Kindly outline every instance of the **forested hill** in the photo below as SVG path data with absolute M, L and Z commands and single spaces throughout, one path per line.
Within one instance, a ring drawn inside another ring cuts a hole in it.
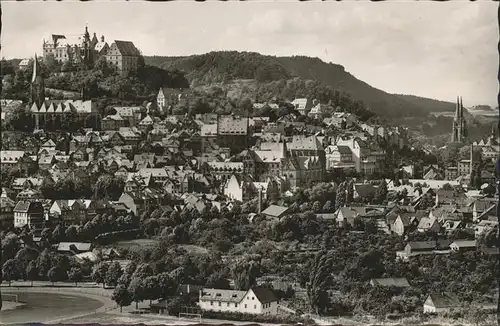
M 252 80 L 259 85 L 278 81 L 285 82 L 299 79 L 305 81 L 313 80 L 331 88 L 348 93 L 353 99 L 363 101 L 366 107 L 380 115 L 389 116 L 422 115 L 440 108 L 442 102 L 426 99 L 419 101 L 414 98 L 408 99 L 404 96 L 390 94 L 375 88 L 346 72 L 343 66 L 331 63 L 326 63 L 319 59 L 301 56 L 285 57 L 277 57 L 248 52 L 224 51 L 184 57 L 163 57 L 159 56 L 145 57 L 145 63 L 167 69 L 175 68 L 183 71 L 193 87 L 220 84 L 231 85 L 234 80 Z
M 418 106 L 426 108 L 430 112 L 454 111 L 456 104 L 451 102 L 442 101 L 411 95 L 397 94 L 393 95 L 399 98 Z

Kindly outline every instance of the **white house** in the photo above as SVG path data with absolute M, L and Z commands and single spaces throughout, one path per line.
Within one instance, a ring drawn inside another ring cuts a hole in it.
M 236 200 L 243 202 L 251 199 L 252 195 L 257 192 L 257 191 L 250 177 L 245 175 L 239 175 L 233 174 L 227 181 L 224 187 L 224 195 L 231 199 Z
M 41 202 L 29 201 L 19 201 L 16 205 L 14 209 L 14 227 L 18 228 L 26 226 L 33 228 L 41 227 L 44 221 L 44 209 Z
M 307 114 L 312 105 L 312 102 L 306 98 L 296 98 L 298 99 L 294 99 L 291 103 L 297 109 L 300 114 L 305 115 Z
M 460 308 L 460 303 L 458 299 L 455 295 L 442 293 L 444 294 L 430 294 L 424 303 L 423 309 L 424 313 L 439 313 L 450 312 L 451 310 Z
M 278 300 L 271 289 L 263 287 L 254 287 L 247 291 L 229 290 L 203 288 L 200 292 L 199 297 L 199 305 L 202 310 L 209 311 L 240 313 L 248 314 L 271 315 L 276 315 L 277 313 Z

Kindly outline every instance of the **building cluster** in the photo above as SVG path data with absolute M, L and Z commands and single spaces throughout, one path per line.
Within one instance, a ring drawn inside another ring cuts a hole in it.
M 104 36 L 98 37 L 94 32 L 92 38 L 86 26 L 84 34 L 72 35 L 52 34 L 47 40 L 43 39 L 43 59 L 51 56 L 58 62 L 62 63 L 66 62 L 79 63 L 90 65 L 94 64 L 99 58 L 105 58 L 107 63 L 121 74 L 125 75 L 137 70 L 139 60 L 141 53 L 131 41 L 114 40 L 108 42 Z M 28 63 L 21 61 L 22 67 Z
M 314 213 L 325 222 L 354 227 L 355 220 L 372 221 L 381 232 L 403 236 L 411 232 L 433 232 L 440 238 L 430 242 L 409 241 L 404 249 L 397 253 L 397 258 L 406 261 L 422 255 L 445 255 L 455 251 L 476 250 L 485 235 L 499 227 L 496 217 L 497 202 L 483 191 L 494 182 L 494 176 L 485 171 L 480 175 L 485 187 L 476 191 L 464 189 L 472 175 L 473 157 L 459 162 L 456 167 L 401 165 L 396 172 L 404 177 L 384 181 L 387 186 L 387 196 L 395 199 L 383 205 L 364 204 L 372 201 L 382 185 L 359 181 L 387 169 L 387 145 L 401 150 L 409 145 L 408 129 L 360 122 L 355 115 L 338 109 L 319 126 L 302 122 L 292 113 L 271 122 L 268 117 L 209 114 L 199 114 L 193 117 L 172 114 L 172 107 L 192 95 L 189 91 L 161 88 L 156 99 L 157 107 L 167 113 L 162 120 L 147 106 L 112 106 L 113 113 L 102 117 L 91 100 L 56 101 L 45 98 L 43 79 L 36 58 L 33 71 L 30 111 L 36 122 L 36 129 L 52 124 L 60 124 L 71 115 L 85 121 L 85 130 L 57 136 L 42 133 L 40 142 L 31 137 L 22 147 L 0 151 L 1 166 L 17 168 L 22 176 L 13 178 L 11 184 L 2 188 L 0 197 L 1 209 L 0 222 L 2 226 L 28 227 L 38 234 L 46 224 L 84 225 L 98 214 L 142 216 L 156 212 L 161 215 L 196 211 L 201 214 L 214 210 L 230 209 L 237 204 L 254 201 L 258 204 L 248 215 L 250 220 L 257 215 L 276 222 L 296 209 L 274 204 L 264 207 L 265 203 L 292 196 L 299 190 L 310 188 L 318 183 L 331 181 L 335 175 L 356 175 L 356 181 L 347 185 L 346 193 L 352 191 L 352 201 L 335 209 L 318 208 Z M 93 60 L 102 55 L 121 71 L 132 71 L 136 66 L 139 53 L 131 42 L 114 41 L 109 47 L 103 39 L 90 38 L 87 30 L 79 44 L 71 43 L 63 35 L 53 35 L 51 42 L 44 42 L 44 56 L 51 55 L 63 62 L 76 53 L 84 60 Z M 275 315 L 281 309 L 273 292 L 265 287 L 253 287 L 245 291 L 199 288 L 200 310 Z M 85 178 L 105 173 L 123 179 L 124 189 L 113 199 L 75 198 L 44 198 L 41 186 L 50 187 L 67 178 Z M 317 119 L 323 119 L 324 106 L 316 100 L 299 98 L 291 102 L 299 113 Z M 457 103 L 457 115 L 453 130 L 453 140 L 461 142 L 464 138 L 463 105 Z M 494 139 L 490 138 L 473 144 L 481 149 L 483 158 L 494 159 L 492 152 L 500 149 Z M 424 312 L 442 311 L 443 294 L 431 294 L 425 302 Z M 372 286 L 410 286 L 406 280 L 386 278 L 372 280 Z M 91 253 L 91 246 L 66 245 L 60 248 L 79 255 Z M 473 235 L 474 240 L 440 240 L 459 230 Z M 278 108 L 276 103 L 254 103 L 255 108 Z M 151 305 L 160 312 L 165 309 L 165 303 Z M 498 249 L 484 248 L 488 253 L 495 254 Z

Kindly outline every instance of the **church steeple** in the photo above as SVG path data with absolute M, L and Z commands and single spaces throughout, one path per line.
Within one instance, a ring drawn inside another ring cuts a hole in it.
M 44 86 L 44 82 L 40 69 L 37 55 L 35 52 L 33 67 L 33 72 L 31 82 L 31 102 L 36 104 L 39 109 L 45 100 Z
M 466 137 L 467 131 L 466 123 L 464 118 L 463 105 L 462 97 L 461 96 L 457 96 L 456 108 L 455 115 L 453 122 L 452 135 L 452 142 L 463 142 L 465 137 Z

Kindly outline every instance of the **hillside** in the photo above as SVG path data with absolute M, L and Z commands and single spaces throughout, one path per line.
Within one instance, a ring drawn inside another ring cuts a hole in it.
M 343 66 L 331 63 L 326 63 L 317 58 L 313 58 L 301 56 L 285 57 L 277 57 L 248 52 L 225 51 L 227 52 L 211 52 L 206 54 L 183 57 L 145 57 L 145 63 L 167 69 L 178 69 L 184 72 L 193 87 L 212 85 L 224 85 L 234 87 L 235 80 L 253 80 L 260 85 L 279 81 L 287 83 L 291 80 L 316 81 L 323 85 L 349 94 L 353 99 L 363 101 L 367 108 L 381 115 L 388 116 L 424 115 L 435 110 L 443 111 L 443 102 L 426 99 L 420 101 L 418 97 L 407 98 L 403 96 L 390 94 L 375 88 L 346 72 Z M 254 85 L 246 90 L 259 88 Z M 290 94 L 292 97 L 297 94 Z M 285 98 L 289 100 L 294 98 Z
M 438 112 L 451 111 L 455 111 L 456 103 L 441 101 L 412 95 L 396 94 L 392 94 L 401 99 L 413 104 L 424 108 L 430 112 Z

